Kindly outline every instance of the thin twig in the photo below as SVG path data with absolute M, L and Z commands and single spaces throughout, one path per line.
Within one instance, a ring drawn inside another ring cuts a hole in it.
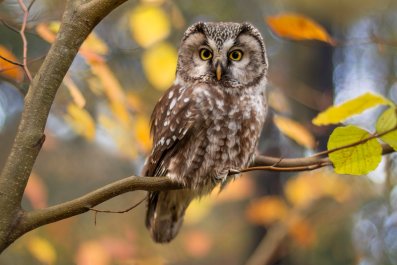
M 125 213 L 130 211 L 138 206 L 148 198 L 148 196 L 146 196 L 138 202 L 132 206 L 124 210 L 119 211 L 105 210 L 100 210 L 93 208 L 88 208 L 88 209 L 97 213 L 115 213 L 120 214 Z
M 345 145 L 335 148 L 317 153 L 312 156 L 312 157 L 316 157 L 330 154 L 331 153 L 344 149 L 345 149 L 356 146 L 362 144 L 363 144 L 373 139 L 378 138 L 396 130 L 397 130 L 397 124 L 396 126 L 392 128 L 381 133 L 375 133 L 370 136 L 363 139 L 359 141 L 349 144 Z
M 32 77 L 27 65 L 27 53 L 28 49 L 27 45 L 28 45 L 25 33 L 26 26 L 27 24 L 27 20 L 29 15 L 29 11 L 25 4 L 23 0 L 18 0 L 18 2 L 23 12 L 24 12 L 23 21 L 21 28 L 19 32 L 23 43 L 23 68 L 30 82 L 32 81 Z M 34 2 L 33 0 L 32 3 Z
M 19 29 L 16 28 L 8 24 L 5 20 L 0 18 L 0 22 L 6 27 L 12 31 L 19 34 Z
M 96 227 L 97 221 L 97 214 L 100 213 L 115 213 L 120 214 L 128 212 L 140 205 L 143 202 L 148 199 L 148 196 L 145 196 L 144 198 L 137 203 L 130 207 L 124 210 L 120 211 L 104 210 L 100 210 L 93 208 L 88 208 L 89 210 L 94 211 L 94 224 Z
M 22 67 L 23 67 L 23 64 L 13 61 L 7 58 L 2 56 L 3 55 L 0 55 L 0 59 L 1 59 L 10 63 L 17 66 Z M 12 69 L 10 68 L 6 70 Z M 3 70 L 2 68 L 1 70 Z
M 31 8 L 35 2 L 37 0 L 32 0 L 28 6 L 27 9 L 29 12 L 31 9 Z
M 318 163 L 310 165 L 304 166 L 288 167 L 268 166 L 260 166 L 244 168 L 245 169 L 240 170 L 241 173 L 245 172 L 261 170 L 276 171 L 289 172 L 308 171 L 317 169 L 323 167 L 332 165 L 332 163 L 330 162 L 324 162 L 322 163 Z

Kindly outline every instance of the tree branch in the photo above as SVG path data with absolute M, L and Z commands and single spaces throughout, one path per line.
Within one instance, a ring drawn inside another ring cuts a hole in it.
M 179 189 L 183 187 L 180 184 L 173 182 L 168 178 L 162 177 L 142 177 L 132 176 L 112 183 L 73 200 L 53 206 L 47 208 L 24 213 L 21 220 L 12 236 L 16 239 L 25 233 L 43 225 L 47 224 L 68 218 L 91 210 L 91 208 L 101 203 L 117 196 L 131 191 L 142 190 L 151 191 L 164 190 Z
M 0 176 L 0 208 L 3 212 L 0 216 L 0 252 L 16 239 L 15 235 L 24 213 L 21 209 L 20 203 L 29 177 L 44 140 L 44 130 L 49 112 L 58 89 L 63 79 L 75 57 L 82 43 L 95 26 L 109 13 L 127 0 L 93 0 L 89 1 L 69 0 L 66 7 L 58 34 L 38 72 L 33 79 L 25 99 L 24 109 L 22 116 L 10 154 L 7 159 Z M 24 21 L 26 21 L 27 11 L 25 4 Z M 21 34 L 25 30 L 26 22 L 21 29 Z M 89 2 L 91 9 L 85 8 Z
M 139 190 L 152 191 L 160 191 L 176 189 L 180 189 L 184 186 L 174 182 L 170 179 L 165 177 L 142 177 L 132 176 L 112 183 L 73 200 L 43 209 L 32 211 L 33 212 L 24 213 L 13 236 L 15 239 L 27 232 L 41 226 L 87 212 L 97 205 L 103 202 L 127 192 Z M 257 156 L 252 167 L 242 170 L 241 172 L 257 170 L 284 171 L 294 171 L 311 170 L 325 166 L 332 165 L 328 158 L 320 158 L 315 155 L 314 156 L 301 158 L 279 158 L 267 156 Z M 383 154 L 387 154 L 395 151 L 390 147 L 383 144 Z

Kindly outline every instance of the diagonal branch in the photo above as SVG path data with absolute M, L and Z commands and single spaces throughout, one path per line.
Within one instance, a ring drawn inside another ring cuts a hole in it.
M 50 109 L 58 89 L 63 79 L 74 59 L 82 43 L 97 24 L 114 9 L 128 0 L 68 0 L 56 41 L 52 45 L 43 63 L 31 82 L 24 104 L 24 109 L 11 151 L 1 172 L 0 181 L 0 208 L 3 212 L 0 216 L 0 252 L 16 239 L 16 235 L 19 230 L 19 224 L 23 219 L 24 213 L 20 205 L 25 188 L 31 172 L 44 140 L 44 130 Z M 27 66 L 26 62 L 27 44 L 24 32 L 28 15 L 28 9 L 22 0 L 17 0 L 24 11 L 24 22 L 20 31 L 24 41 L 24 66 Z M 87 3 L 91 3 L 90 8 L 83 8 Z
M 164 190 L 179 189 L 183 187 L 180 184 L 173 182 L 168 178 L 162 177 L 143 177 L 131 176 L 112 183 L 73 200 L 46 208 L 26 213 L 22 216 L 21 221 L 13 234 L 14 240 L 16 239 L 25 233 L 43 225 L 61 220 L 92 210 L 92 207 L 117 196 L 131 191 L 142 190 L 151 191 Z

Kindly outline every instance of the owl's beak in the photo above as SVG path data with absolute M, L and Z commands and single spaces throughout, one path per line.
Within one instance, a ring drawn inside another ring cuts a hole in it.
M 216 75 L 218 82 L 221 78 L 222 74 L 222 68 L 220 63 L 219 62 L 216 66 Z

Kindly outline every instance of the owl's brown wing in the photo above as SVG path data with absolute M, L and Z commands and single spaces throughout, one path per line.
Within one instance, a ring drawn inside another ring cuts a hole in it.
M 192 100 L 191 95 L 192 90 L 188 88 L 178 85 L 173 85 L 163 96 L 156 105 L 151 116 L 151 132 L 153 139 L 153 146 L 152 151 L 146 163 L 143 173 L 144 176 L 165 176 L 167 173 L 168 166 L 173 154 L 179 150 L 192 136 L 192 131 L 193 125 L 197 125 L 197 111 Z

